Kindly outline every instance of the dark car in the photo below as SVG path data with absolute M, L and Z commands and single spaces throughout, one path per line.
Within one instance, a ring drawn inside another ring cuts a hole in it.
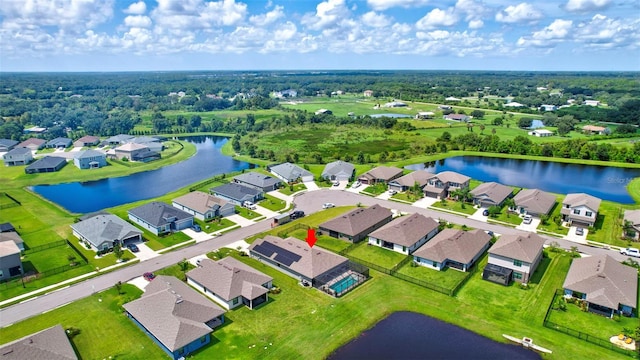
M 127 247 L 131 252 L 135 253 L 139 252 L 139 247 L 138 249 L 137 245 L 133 244 L 128 244 Z
M 193 230 L 196 232 L 200 232 L 202 231 L 200 225 L 198 224 L 194 224 L 193 226 Z
M 293 212 L 292 212 L 290 216 L 291 219 L 295 219 L 300 218 L 305 216 L 305 215 L 304 211 L 298 210 Z
M 152 273 L 150 272 L 146 272 L 143 274 L 143 278 L 147 280 L 148 281 L 152 281 L 155 277 L 156 276 Z
M 486 209 L 484 211 L 483 209 L 482 215 L 485 216 L 489 216 L 489 211 L 490 210 Z

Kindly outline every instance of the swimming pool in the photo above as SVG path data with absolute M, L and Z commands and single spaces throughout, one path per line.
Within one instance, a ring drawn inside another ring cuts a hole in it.
M 351 287 L 358 283 L 359 279 L 358 275 L 352 274 L 350 274 L 350 275 L 342 279 L 331 285 L 330 284 L 330 288 L 339 294 L 347 290 Z

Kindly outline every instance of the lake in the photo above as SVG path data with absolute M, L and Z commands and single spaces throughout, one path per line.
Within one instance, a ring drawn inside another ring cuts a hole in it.
M 424 315 L 410 312 L 396 312 L 379 322 L 372 328 L 364 332 L 357 338 L 338 349 L 327 358 L 332 360 L 377 359 L 490 359 L 520 359 L 525 360 L 542 359 L 537 353 L 523 348 L 517 345 L 499 343 L 467 330 Z
M 414 164 L 405 167 L 414 170 L 423 169 L 433 173 L 444 171 L 454 171 L 485 182 L 495 181 L 507 185 L 528 188 L 536 188 L 546 191 L 562 194 L 583 192 L 602 199 L 625 204 L 634 203 L 625 186 L 635 177 L 640 177 L 640 169 L 574 164 L 556 162 L 469 156 L 458 156 L 423 164 Z
M 78 182 L 53 185 L 43 185 L 33 186 L 32 190 L 49 200 L 58 204 L 73 213 L 86 213 L 141 200 L 154 198 L 216 175 L 246 169 L 250 167 L 249 163 L 238 161 L 221 153 L 221 147 L 229 140 L 225 137 L 209 136 L 194 136 L 180 139 L 193 143 L 197 150 L 196 154 L 184 161 L 154 170 L 132 174 L 127 176 L 87 182 Z

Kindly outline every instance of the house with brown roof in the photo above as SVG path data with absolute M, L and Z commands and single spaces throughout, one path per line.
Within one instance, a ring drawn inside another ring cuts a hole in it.
M 399 192 L 403 192 L 408 190 L 417 184 L 421 189 L 427 184 L 429 179 L 436 175 L 431 173 L 424 170 L 417 170 L 395 179 L 388 182 L 389 189 L 394 190 Z
M 99 144 L 100 140 L 100 138 L 95 136 L 87 135 L 80 138 L 73 143 L 74 147 L 81 147 L 94 146 Z
M 186 274 L 187 278 L 187 283 L 206 295 L 222 306 L 227 309 L 232 309 L 244 305 L 252 309 L 257 306 L 268 301 L 268 293 L 272 286 L 273 278 L 231 257 L 226 257 L 218 261 L 214 261 L 210 259 L 203 259 L 198 262 L 198 267 L 190 271 Z
M 127 143 L 114 149 L 114 155 L 116 159 L 121 159 L 125 158 L 131 161 L 149 162 L 150 161 L 160 159 L 161 155 L 155 151 L 151 151 L 149 147 L 145 145 L 136 143 Z
M 505 285 L 508 285 L 512 279 L 517 282 L 526 283 L 530 281 L 530 277 L 534 273 L 542 258 L 543 250 L 545 239 L 534 233 L 528 233 L 525 235 L 502 235 L 489 251 L 488 263 L 483 272 L 483 279 Z
M 235 214 L 235 204 L 215 196 L 199 191 L 193 191 L 172 200 L 172 205 L 181 210 L 191 214 L 196 218 L 202 220 L 212 219 L 219 216 L 223 217 Z
M 627 230 L 625 235 L 629 236 L 635 239 L 638 239 L 640 235 L 640 210 L 625 210 L 623 218 L 623 224 L 628 222 L 630 226 Z
M 582 129 L 584 133 L 593 134 L 602 135 L 607 133 L 608 129 L 604 127 L 592 125 L 584 125 Z
M 418 249 L 413 253 L 414 261 L 419 265 L 440 271 L 446 267 L 451 268 L 465 272 L 469 270 L 477 260 L 481 257 L 491 244 L 491 237 L 485 232 L 478 229 L 470 231 L 466 231 L 455 229 L 444 229 L 432 239 Z
M 563 221 L 567 222 L 571 225 L 590 227 L 594 225 L 597 218 L 599 207 L 601 203 L 601 199 L 598 198 L 585 193 L 569 193 L 565 198 L 562 203 L 561 213 Z
M 65 331 L 60 324 L 28 335 L 0 346 L 0 352 L 2 360 L 46 359 L 47 360 L 77 360 L 78 357 Z
M 372 97 L 373 95 L 373 91 L 371 90 L 366 90 L 363 92 L 363 96 L 366 97 Z
M 41 149 L 45 146 L 46 142 L 46 140 L 37 138 L 30 138 L 16 145 L 16 147 L 21 147 L 28 148 L 33 151 L 36 151 Z
M 578 298 L 587 302 L 588 310 L 611 318 L 615 314 L 633 315 L 638 303 L 638 279 L 637 270 L 621 263 L 607 254 L 574 259 L 568 272 L 563 285 L 565 296 Z
M 502 206 L 505 200 L 513 195 L 513 189 L 509 187 L 496 182 L 489 182 L 481 184 L 469 192 L 473 195 L 473 204 L 486 208 L 493 206 Z
M 159 275 L 146 286 L 145 291 L 140 298 L 123 305 L 127 315 L 137 326 L 169 355 L 174 360 L 183 358 L 210 343 L 213 329 L 223 324 L 225 310 L 220 307 L 175 277 L 171 276 Z
M 343 215 L 338 216 L 319 225 L 319 232 L 335 238 L 347 240 L 354 243 L 358 242 L 364 239 L 367 235 L 388 223 L 392 220 L 392 214 L 390 210 L 376 204 L 367 208 L 358 208 Z
M 527 214 L 538 217 L 545 214 L 549 214 L 556 202 L 556 197 L 552 194 L 536 189 L 524 189 L 514 196 L 513 201 L 514 199 L 515 208 L 509 209 L 520 214 Z
M 450 193 L 456 190 L 469 187 L 470 181 L 470 177 L 451 171 L 443 171 L 427 180 L 427 184 L 422 188 L 426 197 L 439 198 L 445 198 L 450 196 Z
M 398 178 L 403 175 L 403 170 L 396 167 L 380 166 L 370 170 L 363 174 L 358 177 L 358 181 L 364 184 L 372 185 L 378 183 L 387 183 L 394 179 Z
M 438 229 L 439 223 L 433 219 L 420 214 L 415 213 L 409 216 L 404 216 L 397 218 L 383 226 L 369 235 L 368 244 L 377 246 L 398 252 L 407 255 L 412 253 L 438 233 Z

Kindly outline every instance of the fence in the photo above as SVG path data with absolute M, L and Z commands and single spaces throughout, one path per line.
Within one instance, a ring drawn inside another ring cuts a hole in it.
M 635 351 L 623 349 L 612 343 L 608 339 L 604 339 L 555 323 L 548 320 L 549 316 L 558 297 L 564 294 L 563 290 L 557 289 L 548 308 L 544 318 L 543 325 L 546 327 L 591 343 L 627 356 L 635 357 L 639 354 Z
M 298 223 L 297 224 L 289 226 L 277 233 L 277 236 L 281 238 L 286 238 L 290 232 L 292 232 L 298 230 L 306 230 L 310 228 L 310 226 L 306 224 Z
M 229 180 L 223 177 L 221 177 L 226 175 L 224 174 L 221 176 L 219 175 L 215 177 L 201 182 L 189 188 L 189 191 L 192 192 L 200 188 L 212 183 L 222 183 L 226 184 L 230 182 Z
M 66 240 L 58 240 L 60 241 L 56 241 L 45 244 L 39 246 L 31 247 L 23 251 L 23 254 L 28 254 L 37 252 L 56 247 L 63 246 L 66 244 Z
M 21 202 L 16 199 L 7 193 L 0 193 L 0 196 L 4 195 L 5 196 L 13 202 L 8 203 L 4 203 L 0 205 L 0 209 L 4 209 L 19 206 L 21 206 Z

